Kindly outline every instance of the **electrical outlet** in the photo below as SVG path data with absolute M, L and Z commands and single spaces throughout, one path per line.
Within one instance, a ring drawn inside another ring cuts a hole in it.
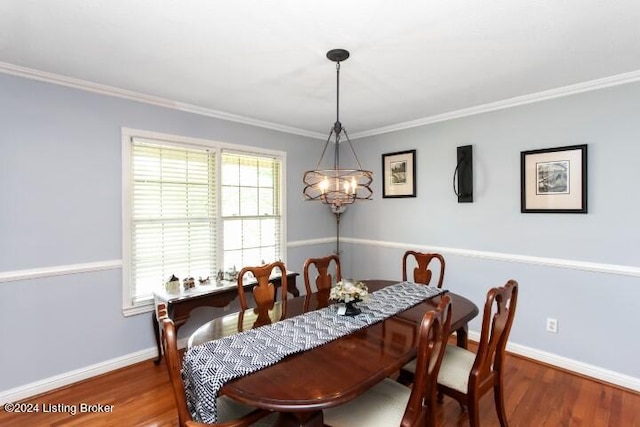
M 547 332 L 554 333 L 558 333 L 558 323 L 557 319 L 549 318 L 547 318 L 546 329 Z

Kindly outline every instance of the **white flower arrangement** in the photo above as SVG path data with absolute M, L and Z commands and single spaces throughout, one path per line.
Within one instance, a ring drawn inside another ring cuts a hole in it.
M 353 282 L 344 280 L 336 283 L 336 285 L 330 289 L 330 299 L 345 303 L 363 301 L 368 301 L 369 297 L 368 288 L 361 282 Z

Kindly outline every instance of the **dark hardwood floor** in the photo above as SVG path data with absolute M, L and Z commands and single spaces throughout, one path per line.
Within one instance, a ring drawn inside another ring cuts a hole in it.
M 39 413 L 9 413 L 0 409 L 0 426 L 177 426 L 177 416 L 164 362 L 157 366 L 150 360 L 29 399 L 23 402 L 39 405 Z M 587 427 L 640 427 L 640 394 L 590 380 L 522 358 L 509 355 L 506 364 L 506 400 L 507 416 L 511 426 L 536 427 L 580 426 Z M 437 419 L 441 426 L 468 426 L 468 416 L 453 399 L 445 397 L 445 401 L 437 406 Z M 480 417 L 482 426 L 499 426 L 494 407 L 492 393 L 482 397 Z M 112 412 L 79 412 L 82 403 L 90 405 L 112 405 Z M 74 415 L 68 412 L 42 412 L 43 407 L 50 409 L 64 409 L 75 408 L 79 411 Z

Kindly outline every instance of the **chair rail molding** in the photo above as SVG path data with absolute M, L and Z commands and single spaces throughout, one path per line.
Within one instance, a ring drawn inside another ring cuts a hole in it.
M 640 267 L 612 264 L 597 263 L 580 261 L 523 255 L 485 251 L 423 245 L 353 238 L 341 237 L 341 240 L 345 243 L 350 243 L 359 245 L 374 246 L 406 250 L 411 249 L 424 252 L 438 252 L 466 257 L 477 258 L 508 262 L 512 262 L 585 271 L 603 273 L 626 276 L 640 277 Z
M 359 245 L 383 247 L 404 250 L 411 249 L 426 252 L 438 252 L 461 256 L 509 262 L 513 262 L 578 270 L 636 277 L 640 277 L 640 267 L 611 264 L 596 263 L 580 261 L 532 256 L 485 251 L 423 245 L 343 237 L 342 242 Z M 29 269 L 0 272 L 0 283 L 90 272 L 122 268 L 122 260 L 118 259 L 76 264 L 52 266 Z M 334 237 L 327 237 L 293 241 L 289 241 L 286 246 L 290 248 L 296 248 L 336 242 Z
M 345 237 L 341 237 L 341 242 L 367 246 L 374 246 L 405 250 L 414 250 L 424 252 L 435 252 L 444 253 L 466 257 L 508 262 L 512 262 L 585 271 L 635 277 L 640 277 L 640 267 L 613 264 L 597 263 L 554 258 L 532 256 L 486 251 L 434 246 L 395 242 Z M 323 244 L 335 242 L 335 237 L 328 237 L 288 242 L 287 247 L 293 248 Z
M 329 237 L 325 238 L 318 238 L 305 240 L 293 241 L 288 242 L 287 245 L 288 248 L 294 248 L 308 246 L 318 245 L 322 244 L 335 243 L 336 239 L 335 237 Z
M 66 265 L 53 266 L 11 271 L 0 272 L 0 283 L 42 278 L 65 275 L 92 272 L 105 270 L 118 269 L 122 268 L 122 260 L 107 260 L 103 261 Z

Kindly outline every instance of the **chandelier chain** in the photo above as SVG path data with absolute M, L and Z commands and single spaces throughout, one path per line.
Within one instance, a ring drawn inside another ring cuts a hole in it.
M 340 85 L 340 63 L 339 60 L 336 64 L 336 99 L 336 122 L 334 126 L 334 127 L 338 128 L 336 129 L 336 133 L 339 137 L 339 128 L 341 131 L 341 124 L 339 118 L 339 107 Z

